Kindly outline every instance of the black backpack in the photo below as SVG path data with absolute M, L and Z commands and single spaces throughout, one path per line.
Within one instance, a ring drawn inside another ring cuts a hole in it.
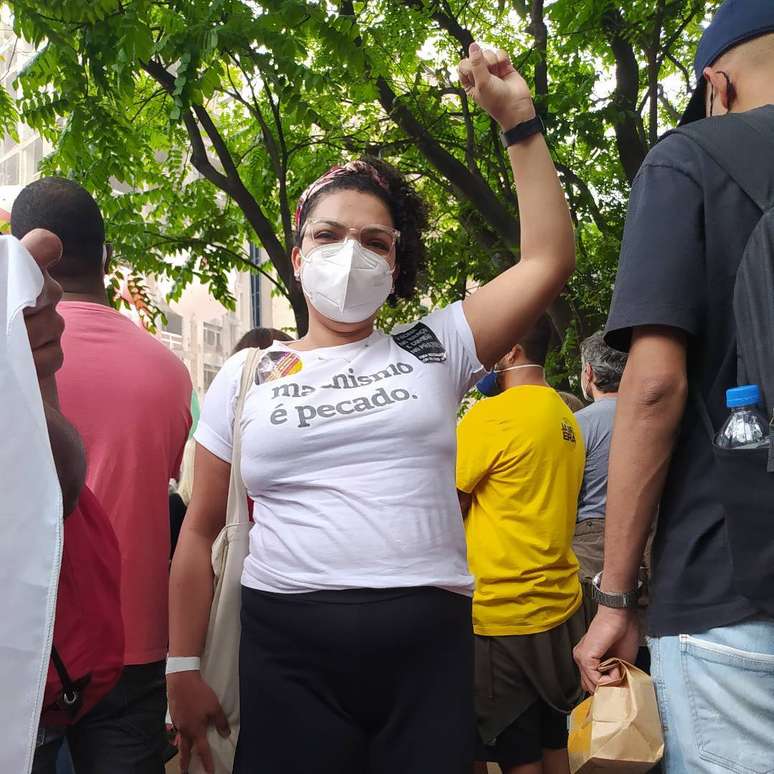
M 733 300 L 737 349 L 737 385 L 757 384 L 761 389 L 765 411 L 770 419 L 774 410 L 774 124 L 770 110 L 764 109 L 705 120 L 673 130 L 694 142 L 722 168 L 760 209 L 761 217 L 750 236 L 737 272 Z M 737 590 L 759 609 L 774 616 L 774 438 L 768 450 L 726 450 L 713 445 L 717 429 L 713 427 L 705 404 L 698 390 L 692 390 L 705 426 L 712 439 L 716 465 L 715 476 L 718 498 L 725 508 L 727 536 Z

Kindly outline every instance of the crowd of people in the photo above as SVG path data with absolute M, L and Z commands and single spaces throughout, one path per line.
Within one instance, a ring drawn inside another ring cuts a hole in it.
M 572 219 L 527 85 L 506 55 L 473 45 L 458 69 L 464 90 L 500 127 L 518 193 L 520 261 L 464 299 L 386 334 L 374 326 L 381 307 L 412 297 L 424 258 L 427 206 L 402 174 L 380 159 L 364 158 L 334 167 L 304 190 L 296 212 L 292 268 L 308 302 L 309 330 L 299 339 L 261 328 L 246 335 L 210 387 L 191 441 L 191 380 L 180 360 L 110 305 L 104 287 L 112 256 L 102 215 L 92 196 L 74 181 L 47 177 L 26 186 L 13 205 L 10 227 L 36 260 L 45 280 L 43 293 L 25 317 L 63 500 L 65 539 L 51 665 L 32 772 L 54 774 L 65 746 L 76 774 L 162 774 L 167 758 L 179 751 L 181 771 L 225 772 L 212 749 L 212 730 L 232 742 L 235 774 L 471 774 L 496 763 L 504 774 L 569 773 L 567 716 L 583 697 L 614 677 L 599 665 L 612 655 L 652 671 L 665 732 L 667 774 L 770 771 L 774 761 L 774 587 L 744 571 L 774 545 L 774 516 L 751 541 L 736 541 L 730 523 L 737 515 L 718 488 L 711 435 L 725 420 L 724 390 L 737 386 L 739 265 L 768 252 L 774 267 L 774 6 L 767 0 L 725 0 L 695 55 L 698 86 L 680 128 L 653 147 L 634 182 L 608 327 L 581 342 L 578 376 L 585 403 L 550 386 L 544 369 L 557 333 L 547 312 L 576 263 Z M 202 669 L 213 604 L 213 547 L 226 526 L 234 487 L 250 502 L 252 526 L 242 573 L 237 717 L 228 717 Z M 88 652 L 76 641 L 72 619 L 98 617 Z M 735 500 L 760 511 L 760 491 L 740 483 Z M 459 403 L 476 384 L 483 395 L 458 422 Z M 86 589 L 79 573 L 90 544 L 95 560 Z

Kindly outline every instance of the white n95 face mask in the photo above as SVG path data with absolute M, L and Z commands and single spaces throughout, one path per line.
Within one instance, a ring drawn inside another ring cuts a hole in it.
M 343 323 L 357 323 L 368 319 L 382 306 L 392 290 L 393 284 L 392 272 L 384 258 L 365 248 L 356 240 L 349 239 L 344 242 L 321 246 L 314 249 L 307 255 L 301 254 L 300 280 L 304 294 L 315 309 L 326 318 Z

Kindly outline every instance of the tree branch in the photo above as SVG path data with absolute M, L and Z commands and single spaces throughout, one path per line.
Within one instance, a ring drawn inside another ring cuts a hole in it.
M 287 289 L 300 330 L 300 334 L 304 333 L 306 320 L 306 304 L 302 293 L 293 277 L 292 268 L 287 251 L 277 237 L 273 226 L 243 182 L 225 141 L 206 109 L 201 104 L 182 108 L 182 118 L 192 145 L 191 163 L 202 175 L 234 200 L 264 247 L 282 283 Z M 175 78 L 163 65 L 151 59 L 142 65 L 144 70 L 170 93 L 174 92 Z M 199 126 L 203 128 L 224 169 L 225 174 L 216 169 L 209 158 Z
M 264 79 L 264 89 L 273 117 L 278 137 L 281 157 L 281 174 L 279 178 L 279 193 L 280 211 L 285 239 L 288 250 L 292 247 L 293 239 L 293 227 L 292 218 L 293 212 L 290 205 L 287 184 L 287 175 L 289 159 L 289 154 L 284 133 L 278 102 L 275 98 L 269 85 L 268 79 Z
M 223 191 L 228 193 L 229 181 L 227 177 L 217 170 L 210 160 L 198 125 L 191 111 L 187 109 L 182 112 L 182 119 L 190 139 L 192 150 L 191 163 L 203 176 Z M 170 96 L 174 91 L 176 78 L 159 63 L 151 60 L 143 64 L 143 69 L 163 87 Z
M 654 145 L 658 139 L 658 98 L 659 76 L 662 59 L 659 55 L 665 8 L 665 0 L 658 0 L 654 22 L 653 37 L 646 53 L 648 62 L 648 77 L 649 81 L 648 88 L 649 108 L 648 129 L 650 146 Z
M 535 64 L 534 73 L 535 103 L 538 113 L 545 117 L 547 113 L 547 103 L 549 91 L 548 84 L 548 64 L 547 55 L 548 29 L 544 19 L 544 0 L 532 0 L 530 10 L 530 18 L 529 31 L 535 42 L 534 48 L 539 58 Z
M 647 148 L 642 136 L 637 109 L 637 102 L 639 90 L 639 68 L 633 48 L 624 33 L 624 19 L 619 9 L 613 7 L 603 14 L 602 25 L 616 61 L 616 85 L 609 106 L 611 121 L 615 130 L 618 152 L 627 180 L 632 182 L 647 153 Z
M 461 87 L 458 88 L 447 90 L 456 93 L 459 97 L 461 105 L 462 117 L 464 122 L 466 135 L 465 152 L 466 165 L 473 174 L 478 172 L 475 153 L 475 133 L 467 95 Z
M 467 169 L 461 162 L 443 147 L 395 93 L 388 82 L 381 74 L 374 79 L 379 101 L 386 113 L 399 128 L 412 139 L 420 152 L 448 181 L 458 198 L 466 201 L 479 211 L 482 217 L 511 251 L 518 246 L 519 234 L 517 219 L 501 202 L 483 178 Z M 357 28 L 357 20 L 352 0 L 340 0 L 340 13 L 351 20 L 353 27 Z M 408 6 L 420 0 L 403 0 Z M 362 47 L 362 37 L 358 36 L 355 42 Z M 371 76 L 370 67 L 366 63 L 366 74 Z
M 565 179 L 568 186 L 576 187 L 581 194 L 594 222 L 601 233 L 606 234 L 610 231 L 609 226 L 590 189 L 586 183 L 569 167 L 563 163 L 556 161 L 556 166 L 557 170 Z
M 658 94 L 659 101 L 662 107 L 668 114 L 671 122 L 675 124 L 679 123 L 681 116 L 679 112 L 667 97 L 664 91 L 663 86 L 659 85 Z
M 396 95 L 383 77 L 379 76 L 376 81 L 380 104 L 401 130 L 414 139 L 417 147 L 425 157 L 449 182 L 459 198 L 466 200 L 481 213 L 482 217 L 497 234 L 507 247 L 514 249 L 518 244 L 518 224 L 513 214 L 504 206 L 484 180 L 479 175 L 471 173 L 466 167 L 440 145 Z
M 699 9 L 694 6 L 690 11 L 688 15 L 681 20 L 681 22 L 671 36 L 664 43 L 660 57 L 660 64 L 663 64 L 664 59 L 671 56 L 671 47 L 681 36 L 684 31 L 697 14 Z M 678 66 L 683 67 L 683 65 L 679 65 Z
M 234 262 L 241 264 L 244 268 L 260 274 L 270 281 L 281 294 L 289 299 L 287 289 L 259 265 L 246 258 L 241 254 L 219 244 L 217 248 L 218 253 L 230 256 Z M 180 237 L 168 236 L 155 231 L 150 231 L 146 229 L 145 234 L 155 237 L 158 241 L 146 245 L 150 248 L 166 246 L 176 246 L 182 250 L 192 246 L 207 247 L 213 247 L 212 243 L 199 239 L 188 237 Z
M 437 4 L 431 1 L 426 3 L 424 0 L 403 0 L 403 4 L 408 7 L 418 10 L 430 10 L 430 16 L 440 27 L 448 32 L 458 43 L 463 54 L 466 56 L 469 46 L 474 40 L 472 33 L 461 25 L 458 20 L 450 13 L 438 9 Z

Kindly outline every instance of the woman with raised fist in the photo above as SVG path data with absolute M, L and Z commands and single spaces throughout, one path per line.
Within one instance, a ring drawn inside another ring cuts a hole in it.
M 398 172 L 379 160 L 365 159 L 337 166 L 310 185 L 299 201 L 292 262 L 309 308 L 309 330 L 296 342 L 275 342 L 260 355 L 241 419 L 241 474 L 254 503 L 254 520 L 242 580 L 242 633 L 240 663 L 241 728 L 233 771 L 243 774 L 470 774 L 474 750 L 472 584 L 467 565 L 464 530 L 455 487 L 455 433 L 457 406 L 464 393 L 523 335 L 559 293 L 574 268 L 574 241 L 570 217 L 527 85 L 503 53 L 486 52 L 474 43 L 459 69 L 464 90 L 501 125 L 518 189 L 521 261 L 465 299 L 387 335 L 374 327 L 382 305 L 412 296 L 424 256 L 425 205 Z M 206 735 L 209 723 L 229 733 L 216 697 L 195 668 L 205 637 L 212 594 L 211 547 L 224 523 L 232 451 L 234 410 L 247 351 L 228 360 L 207 395 L 198 429 L 194 490 L 172 569 L 170 663 L 188 666 L 169 675 L 170 712 L 182 738 L 182 764 L 186 770 L 192 749 L 212 771 Z

